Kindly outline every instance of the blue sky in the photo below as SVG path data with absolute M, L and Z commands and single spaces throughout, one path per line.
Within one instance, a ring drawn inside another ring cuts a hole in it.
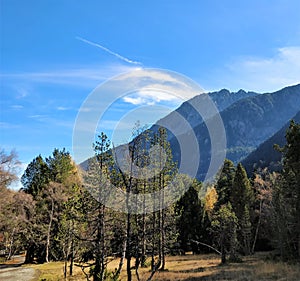
M 204 1 L 118 1 L 20 0 L 0 0 L 0 60 L 1 97 L 0 136 L 0 145 L 6 150 L 16 149 L 24 166 L 40 153 L 44 156 L 49 156 L 55 147 L 64 147 L 72 153 L 72 137 L 74 124 L 80 107 L 89 94 L 101 83 L 116 75 L 139 68 L 161 68 L 181 73 L 199 83 L 204 90 L 209 91 L 227 88 L 235 92 L 241 88 L 261 92 L 273 91 L 300 82 L 300 0 Z M 157 106 L 146 122 L 153 122 L 180 104 L 181 100 L 167 96 L 160 98 L 154 94 L 136 93 L 124 99 L 119 99 L 112 110 L 107 112 L 99 127 L 111 134 L 117 122 L 123 115 L 123 127 L 129 132 L 134 120 L 143 119 L 145 111 L 136 111 L 130 117 L 127 113 L 131 110 L 145 106 Z M 128 135 L 124 134 L 117 139 L 123 141 L 128 140 Z M 116 109 L 121 110 L 121 115 L 115 114 Z

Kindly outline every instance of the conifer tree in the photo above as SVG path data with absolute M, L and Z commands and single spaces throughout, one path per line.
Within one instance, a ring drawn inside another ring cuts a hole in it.
M 26 193 L 30 194 L 35 198 L 38 194 L 45 186 L 50 181 L 49 177 L 50 171 L 45 160 L 43 159 L 41 155 L 39 155 L 28 165 L 24 173 L 21 178 L 21 182 L 23 186 L 22 191 L 23 189 Z
M 216 204 L 216 208 L 220 207 L 221 205 L 226 204 L 230 201 L 230 199 L 232 188 L 233 183 L 235 175 L 235 171 L 236 169 L 232 161 L 225 159 L 224 164 L 219 177 L 216 185 L 215 188 L 217 192 L 218 196 L 218 200 Z
M 288 184 L 288 192 L 290 192 L 291 200 L 291 207 L 295 210 L 293 216 L 293 220 L 295 232 L 295 243 L 297 251 L 298 258 L 300 258 L 300 124 L 297 124 L 293 121 L 291 121 L 289 128 L 286 134 L 287 145 L 285 146 L 283 151 L 284 167 L 284 176 Z
M 230 252 L 230 260 L 236 260 L 236 243 L 237 245 L 236 236 L 236 232 L 237 228 L 238 220 L 234 212 L 230 202 L 223 205 L 218 209 L 213 216 L 211 225 L 213 234 L 217 237 L 217 244 L 219 245 L 221 254 L 221 261 L 223 264 L 226 263 L 226 254 Z
M 283 166 L 282 177 L 278 183 L 274 193 L 275 209 L 275 214 L 278 219 L 283 218 L 286 224 L 285 228 L 280 231 L 282 232 L 275 231 L 275 235 L 281 233 L 277 240 L 277 244 L 281 250 L 281 255 L 286 258 L 295 257 L 300 258 L 300 124 L 296 123 L 292 120 L 286 134 L 286 144 L 283 148 L 275 147 L 282 152 L 283 162 Z
M 197 252 L 197 248 L 195 247 L 195 243 L 191 243 L 192 240 L 199 241 L 202 229 L 201 226 L 201 219 L 203 215 L 203 209 L 201 205 L 201 201 L 199 198 L 198 193 L 202 187 L 202 183 L 201 183 L 196 180 L 195 179 L 193 183 L 189 188 L 187 192 L 180 198 L 176 204 L 177 223 L 178 239 L 180 250 L 184 252 L 192 250 L 193 252 Z
M 88 236 L 83 239 L 91 241 L 91 248 L 89 248 L 90 254 L 94 260 L 94 264 L 91 265 L 90 275 L 92 276 L 94 281 L 100 281 L 104 280 L 108 253 L 107 245 L 108 247 L 107 227 L 106 223 L 107 215 L 105 204 L 106 196 L 108 196 L 107 191 L 108 183 L 110 180 L 110 171 L 112 168 L 112 156 L 110 152 L 110 142 L 108 139 L 107 135 L 102 132 L 98 137 L 94 145 L 95 156 L 90 159 L 87 172 L 84 175 L 84 184 L 93 197 L 92 202 L 87 202 L 87 219 L 89 223 L 89 229 Z
M 251 251 L 250 245 L 251 235 L 250 207 L 254 199 L 254 194 L 245 170 L 240 162 L 237 167 L 235 176 L 233 182 L 231 193 L 231 197 L 230 200 L 234 211 L 238 219 L 239 227 L 238 235 L 238 239 L 243 249 L 244 254 L 249 255 Z

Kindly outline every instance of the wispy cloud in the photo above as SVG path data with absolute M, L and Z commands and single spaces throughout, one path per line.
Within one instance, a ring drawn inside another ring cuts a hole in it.
M 182 100 L 178 98 L 179 97 L 166 93 L 157 91 L 146 90 L 142 90 L 137 93 L 127 96 L 126 95 L 123 99 L 124 102 L 129 103 L 135 105 L 153 105 L 162 102 L 170 102 L 175 103 L 179 105 L 182 101 Z
M 241 88 L 248 90 L 252 90 L 260 92 L 269 92 L 274 91 L 286 86 L 300 83 L 300 46 L 295 46 L 291 47 L 285 47 L 277 49 L 275 53 L 272 57 L 243 57 L 236 60 L 231 63 L 225 68 L 226 74 L 222 74 L 218 75 L 224 80 L 219 82 L 224 84 L 220 87 L 226 87 L 232 90 L 237 90 Z
M 0 73 L 0 78 L 7 84 L 11 84 L 16 90 L 18 94 L 17 98 L 23 98 L 28 95 L 28 91 L 22 86 L 16 88 L 16 86 L 19 82 L 19 84 L 29 86 L 36 83 L 45 84 L 51 84 L 71 86 L 81 87 L 85 88 L 89 88 L 94 87 L 100 83 L 118 74 L 130 71 L 136 68 L 131 66 L 127 66 L 119 64 L 109 64 L 100 66 L 80 67 L 73 67 L 62 69 L 56 69 L 45 71 L 42 70 L 38 72 L 9 73 Z
M 187 100 L 197 95 L 205 92 L 200 85 L 195 82 L 187 77 L 185 77 L 181 74 L 171 71 L 155 69 L 139 68 L 135 70 L 137 71 L 129 72 L 114 78 L 115 81 L 124 88 L 126 88 L 126 85 L 131 85 L 131 89 L 135 88 L 137 92 L 152 92 L 152 97 L 154 92 L 156 92 L 156 98 L 160 96 L 164 97 L 169 96 L 167 97 L 173 96 L 185 100 Z M 123 87 L 123 81 L 125 85 Z
M 38 114 L 34 114 L 36 115 L 32 115 L 28 116 L 29 118 L 35 120 L 39 122 L 47 122 L 49 121 L 49 117 L 48 115 Z
M 20 127 L 21 126 L 7 122 L 0 122 L 0 129 L 9 129 L 7 130 L 16 129 Z
M 22 87 L 20 88 L 19 86 L 18 90 L 19 96 L 18 94 L 17 98 L 20 99 L 24 98 L 28 96 L 28 91 Z
M 36 114 L 35 115 L 31 115 L 27 117 L 33 120 L 34 120 L 43 124 L 47 124 L 47 126 L 53 126 L 56 128 L 60 127 L 72 129 L 74 125 L 74 121 L 72 120 L 67 120 L 55 117 L 50 115 Z
M 127 103 L 134 104 L 132 105 L 137 105 L 144 104 L 145 102 L 145 100 L 141 97 L 140 96 L 134 97 L 127 96 L 123 98 L 123 101 Z
M 58 106 L 56 109 L 59 111 L 66 111 L 72 109 L 69 107 Z
M 24 106 L 20 105 L 14 105 L 10 106 L 12 109 L 16 110 L 20 110 L 24 108 Z
M 86 43 L 93 46 L 97 47 L 105 51 L 110 54 L 123 61 L 128 63 L 138 65 L 142 65 L 142 63 L 140 62 L 131 60 L 115 52 L 114 52 L 107 48 L 99 44 L 85 39 L 80 37 L 76 37 L 76 39 Z

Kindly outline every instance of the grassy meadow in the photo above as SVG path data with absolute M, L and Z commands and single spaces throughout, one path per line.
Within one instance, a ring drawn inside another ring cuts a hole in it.
M 206 280 L 204 281 L 223 280 L 233 280 L 248 281 L 269 280 L 296 281 L 300 280 L 300 264 L 290 264 L 282 262 L 275 262 L 267 259 L 268 254 L 264 253 L 257 253 L 255 255 L 243 258 L 243 262 L 239 263 L 230 263 L 226 265 L 220 265 L 220 258 L 216 255 L 197 255 L 171 256 L 167 257 L 167 267 L 166 271 L 157 272 L 154 276 L 152 280 L 163 281 L 174 281 L 178 280 L 189 281 Z M 51 263 L 39 265 L 32 265 L 30 266 L 38 270 L 40 274 L 39 281 L 52 281 L 65 280 L 63 276 L 63 262 L 51 262 Z M 75 267 L 74 277 L 67 277 L 67 280 L 74 281 L 84 281 L 86 279 L 80 268 Z M 140 280 L 147 280 L 150 274 L 149 268 L 140 268 L 139 271 Z M 108 264 L 108 269 L 112 271 L 118 266 L 118 260 L 114 260 Z M 125 265 L 119 280 L 126 280 Z M 137 280 L 134 268 L 133 271 L 133 280 Z

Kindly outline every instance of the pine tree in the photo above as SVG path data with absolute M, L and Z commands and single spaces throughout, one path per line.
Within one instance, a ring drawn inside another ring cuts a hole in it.
M 194 182 L 189 188 L 187 192 L 180 198 L 176 204 L 177 223 L 178 239 L 180 250 L 184 252 L 190 251 L 197 252 L 197 248 L 195 244 L 190 242 L 194 240 L 199 242 L 201 231 L 201 219 L 203 214 L 203 210 L 201 204 L 201 200 L 199 199 L 198 192 L 202 188 L 202 184 L 195 179 Z
M 219 177 L 216 185 L 215 188 L 217 192 L 218 196 L 218 200 L 216 204 L 216 208 L 220 207 L 222 205 L 227 204 L 230 200 L 232 188 L 233 183 L 235 175 L 235 167 L 232 161 L 225 159 L 224 164 Z
M 159 165 L 159 175 L 158 179 L 159 183 L 159 188 L 161 191 L 161 205 L 162 209 L 158 212 L 160 224 L 160 235 L 161 239 L 160 246 L 161 253 L 158 254 L 161 256 L 161 270 L 165 270 L 165 266 L 166 262 L 165 259 L 166 253 L 167 237 L 166 232 L 168 225 L 169 221 L 168 217 L 172 217 L 168 213 L 171 209 L 165 208 L 165 196 L 164 189 L 172 179 L 173 176 L 176 171 L 176 167 L 173 158 L 171 150 L 170 144 L 167 140 L 167 133 L 166 128 L 160 127 L 158 131 L 158 135 L 159 155 L 158 159 Z
M 298 258 L 300 258 L 300 124 L 297 124 L 293 121 L 291 121 L 289 128 L 286 134 L 287 145 L 285 146 L 283 151 L 284 169 L 284 176 L 288 184 L 288 190 L 290 194 L 292 202 L 291 203 L 294 210 L 293 219 L 294 226 L 295 232 L 295 244 L 297 251 Z
M 92 202 L 87 202 L 87 219 L 89 223 L 89 237 L 83 238 L 92 242 L 92 248 L 90 248 L 90 254 L 95 261 L 92 268 L 91 267 L 90 275 L 92 275 L 94 281 L 100 281 L 104 280 L 108 254 L 108 249 L 107 224 L 106 226 L 107 214 L 105 204 L 108 195 L 107 192 L 108 183 L 110 180 L 110 171 L 113 166 L 112 156 L 110 152 L 110 142 L 107 136 L 102 132 L 98 137 L 94 145 L 95 157 L 90 159 L 87 172 L 83 176 L 85 186 L 94 198 L 93 198 Z
M 221 250 L 221 261 L 223 264 L 226 263 L 226 254 L 230 252 L 230 260 L 236 260 L 236 243 L 237 245 L 236 236 L 236 232 L 237 228 L 238 220 L 236 216 L 230 203 L 231 202 L 221 206 L 218 210 L 213 216 L 211 226 L 213 234 L 217 237 L 217 243 Z
M 240 162 L 237 167 L 235 176 L 233 182 L 231 193 L 230 201 L 232 205 L 234 211 L 238 219 L 239 227 L 238 235 L 238 239 L 243 249 L 244 254 L 249 255 L 251 251 L 250 245 L 251 235 L 250 208 L 254 199 L 254 194 L 245 170 Z
M 283 148 L 275 147 L 282 152 L 283 162 L 283 166 L 282 177 L 278 183 L 277 188 L 274 193 L 275 207 L 275 214 L 278 218 L 282 217 L 285 220 L 286 226 L 282 235 L 278 237 L 277 244 L 281 250 L 281 255 L 286 258 L 289 258 L 293 256 L 300 258 L 300 124 L 296 123 L 292 120 L 286 134 L 286 144 Z
M 43 159 L 41 155 L 39 155 L 28 165 L 24 173 L 21 178 L 21 182 L 23 186 L 22 190 L 23 190 L 27 193 L 32 195 L 35 198 L 41 191 L 50 180 L 49 177 L 50 171 L 48 166 L 44 159 Z

